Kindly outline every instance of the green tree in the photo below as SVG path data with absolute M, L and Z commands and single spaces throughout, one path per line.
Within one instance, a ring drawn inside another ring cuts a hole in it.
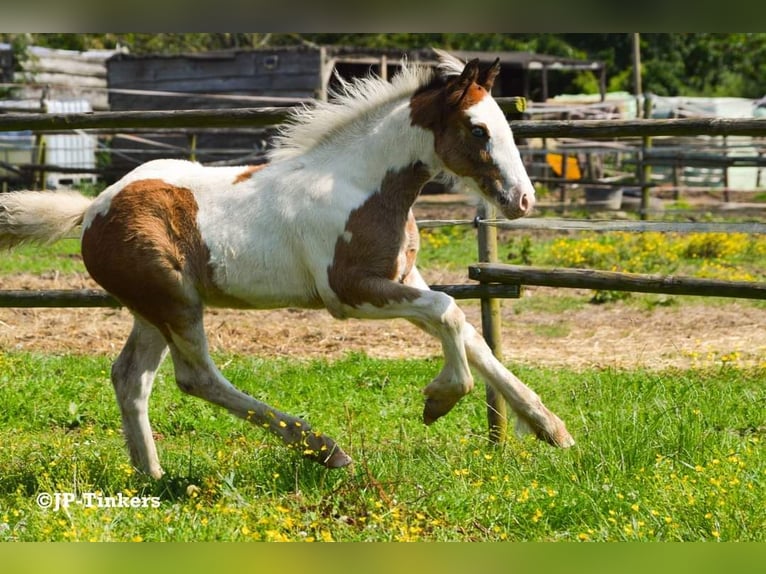
M 372 48 L 415 49 L 433 47 L 488 51 L 527 51 L 568 57 L 604 60 L 610 89 L 633 91 L 631 33 L 535 33 L 414 33 L 371 33 L 366 34 L 336 33 L 216 33 L 166 33 L 42 34 L 38 33 L 18 34 L 0 33 L 0 42 L 10 42 L 21 59 L 27 44 L 74 50 L 127 48 L 134 54 L 160 54 L 307 44 L 312 45 L 346 45 Z M 643 90 L 666 96 L 736 96 L 759 98 L 766 93 L 763 80 L 766 76 L 766 33 L 647 33 L 640 35 Z M 590 72 L 565 77 L 563 88 L 568 91 L 595 91 L 597 83 Z

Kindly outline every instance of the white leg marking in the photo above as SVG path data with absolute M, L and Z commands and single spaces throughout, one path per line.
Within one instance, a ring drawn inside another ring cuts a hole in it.
M 567 447 L 574 445 L 574 441 L 562 420 L 544 406 L 539 396 L 502 365 L 494 355 L 482 336 L 470 324 L 466 324 L 464 333 L 469 362 L 478 370 L 482 377 L 504 397 L 518 417 L 517 431 L 528 429 L 539 438 L 556 446 Z
M 366 319 L 380 319 L 403 318 L 415 323 L 441 341 L 445 361 L 442 370 L 423 391 L 428 397 L 424 412 L 424 421 L 429 424 L 448 412 L 458 400 L 472 390 L 474 384 L 465 349 L 463 332 L 465 323 L 464 313 L 450 296 L 443 293 L 432 291 L 422 281 L 416 284 L 407 281 L 408 292 L 412 292 L 411 287 L 418 289 L 419 295 L 411 301 L 392 302 L 384 306 L 377 306 L 370 304 L 343 308 L 343 316 Z M 386 282 L 390 292 L 394 292 L 397 285 L 382 279 Z
M 133 466 L 155 478 L 161 477 L 163 473 L 160 464 L 148 416 L 148 402 L 156 372 L 167 352 L 167 346 L 164 338 L 156 328 L 135 316 L 133 329 L 125 346 L 112 366 L 111 377 L 122 419 L 123 430 Z
M 484 339 L 469 322 L 464 322 L 461 332 L 464 349 L 471 366 L 475 367 L 482 377 L 502 395 L 517 415 L 521 427 L 526 426 L 541 439 L 560 447 L 572 446 L 574 441 L 561 420 L 544 406 L 539 396 L 510 372 L 494 355 Z M 417 269 L 413 268 L 406 281 L 408 285 L 422 289 L 430 289 Z M 418 321 L 412 321 L 419 327 L 433 334 L 429 326 Z

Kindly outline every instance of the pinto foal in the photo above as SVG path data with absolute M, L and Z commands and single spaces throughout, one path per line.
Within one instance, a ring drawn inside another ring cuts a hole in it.
M 156 371 L 169 350 L 180 390 L 204 399 L 278 435 L 288 445 L 328 467 L 343 467 L 352 460 L 331 438 L 312 430 L 307 422 L 258 401 L 234 387 L 212 363 L 203 326 L 203 307 L 268 308 L 284 307 L 325 308 L 336 318 L 405 318 L 442 341 L 444 368 L 425 388 L 424 420 L 428 425 L 446 413 L 474 386 L 470 365 L 509 402 L 520 423 L 550 444 L 565 447 L 574 443 L 562 421 L 545 407 L 538 396 L 499 362 L 450 296 L 430 290 L 415 266 L 419 237 L 411 209 L 423 185 L 443 170 L 459 178 L 467 188 L 498 206 L 507 218 L 524 216 L 534 207 L 534 193 L 506 119 L 490 93 L 499 64 L 481 70 L 476 60 L 465 64 L 440 51 L 437 71 L 407 66 L 389 83 L 373 77 L 343 84 L 333 101 L 296 111 L 278 137 L 268 167 L 208 167 L 182 160 L 156 160 L 137 167 L 93 200 L 74 193 L 16 192 L 0 196 L 0 246 L 56 239 L 82 223 L 82 256 L 90 275 L 129 309 L 135 318 L 131 333 L 110 374 L 121 413 L 124 433 L 133 465 L 155 477 L 163 475 L 148 416 L 148 403 Z

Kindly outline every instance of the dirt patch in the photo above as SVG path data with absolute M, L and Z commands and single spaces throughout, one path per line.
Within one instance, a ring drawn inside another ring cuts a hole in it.
M 697 366 L 729 362 L 741 365 L 762 364 L 766 361 L 766 309 L 738 300 L 712 304 L 700 301 L 650 309 L 623 302 L 587 306 L 560 313 L 526 310 L 530 307 L 509 299 L 503 303 L 503 348 L 506 362 L 583 368 L 588 366 L 645 367 L 653 368 Z M 356 351 L 382 358 L 439 356 L 440 344 L 405 321 L 336 321 L 327 312 L 299 310 L 240 311 L 211 309 L 205 319 L 212 350 L 269 357 L 337 358 Z M 126 310 L 96 309 L 0 309 L 0 349 L 19 349 L 52 353 L 79 353 L 116 355 L 127 337 L 132 321 Z M 67 289 L 98 288 L 87 275 L 51 275 L 19 275 L 0 277 L 0 289 Z M 474 210 L 452 199 L 435 198 L 420 205 L 419 219 L 471 219 Z M 534 298 L 578 295 L 587 300 L 590 292 L 529 287 L 523 297 Z M 463 283 L 468 280 L 460 273 L 422 271 L 429 283 Z M 479 304 L 473 301 L 462 304 L 468 318 L 475 326 L 480 326 Z
M 562 312 L 518 311 L 521 305 L 513 300 L 503 301 L 503 350 L 507 361 L 536 365 L 647 367 L 658 368 L 672 366 L 683 367 L 728 362 L 739 364 L 761 364 L 766 358 L 766 310 L 741 301 L 732 301 L 715 305 L 699 303 L 644 309 L 622 302 L 605 305 L 586 305 L 579 309 Z M 335 320 L 325 311 L 294 310 L 242 311 L 210 309 L 205 318 L 212 350 L 269 357 L 337 358 L 352 352 L 363 352 L 375 357 L 431 357 L 441 354 L 438 342 L 402 320 L 386 321 Z M 126 310 L 96 308 L 92 309 L 0 309 L 0 348 L 58 353 L 92 353 L 116 355 L 127 337 L 132 323 L 130 314 Z M 97 287 L 86 277 L 55 277 L 15 276 L 2 278 L 2 289 L 61 289 Z M 523 295 L 528 298 L 561 296 L 562 290 L 530 287 Z M 480 311 L 477 302 L 465 302 L 463 306 L 469 321 L 480 326 Z M 426 278 L 435 283 L 461 282 L 461 277 L 442 273 L 440 277 Z M 589 294 L 583 291 L 577 294 L 587 300 Z

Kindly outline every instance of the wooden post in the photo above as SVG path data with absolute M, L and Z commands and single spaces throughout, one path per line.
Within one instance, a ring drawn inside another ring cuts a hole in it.
M 564 213 L 566 212 L 566 182 L 568 175 L 568 163 L 569 155 L 567 151 L 563 151 L 561 155 L 562 159 L 561 175 L 562 181 L 560 188 L 559 195 L 559 201 L 561 205 L 561 212 Z
M 725 203 L 729 203 L 731 198 L 730 194 L 729 181 L 729 176 L 728 163 L 723 166 L 722 171 L 723 184 L 724 188 L 723 193 L 723 200 Z M 728 156 L 728 141 L 727 136 L 723 135 L 723 155 L 724 157 Z
M 652 138 L 648 136 L 642 137 L 641 156 L 641 160 L 639 163 L 640 168 L 639 181 L 641 185 L 641 196 L 640 217 L 644 220 L 648 218 L 650 199 L 651 177 L 651 164 L 645 161 L 646 155 L 652 148 Z M 643 116 L 646 119 L 650 118 L 652 103 L 650 93 L 646 93 L 644 97 Z
M 37 152 L 36 161 L 38 165 L 43 166 L 45 165 L 47 156 L 47 142 L 45 136 L 39 132 L 35 138 L 35 147 Z M 39 190 L 46 190 L 46 183 L 47 175 L 45 169 L 43 169 L 37 173 L 37 175 L 33 176 L 33 180 L 35 183 L 34 187 L 37 188 L 38 177 L 39 179 Z
M 498 299 L 481 297 L 482 333 L 488 345 L 497 359 L 502 361 L 501 326 L 501 316 L 500 303 Z M 498 394 L 491 385 L 486 384 L 486 391 L 487 413 L 490 441 L 494 443 L 501 443 L 505 441 L 507 426 L 507 405 L 502 396 Z M 497 263 L 497 230 L 495 226 L 478 224 L 478 256 L 480 262 Z M 477 216 L 480 221 L 496 217 L 495 208 L 483 202 L 478 207 Z
M 196 161 L 197 141 L 197 133 L 191 133 L 188 137 L 190 150 L 189 157 L 189 161 Z

